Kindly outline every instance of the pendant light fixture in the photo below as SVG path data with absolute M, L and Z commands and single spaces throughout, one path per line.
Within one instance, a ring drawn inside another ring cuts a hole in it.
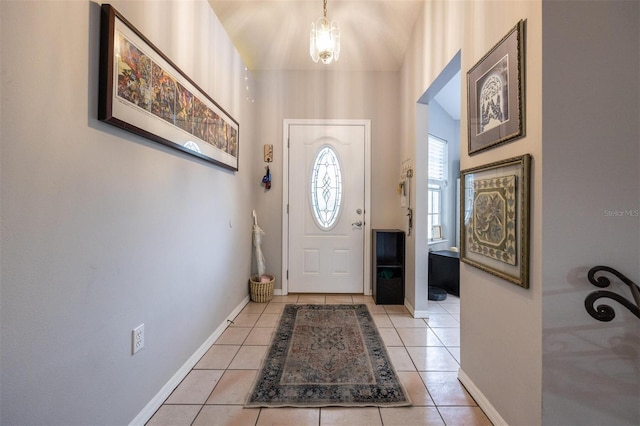
M 327 0 L 323 0 L 323 17 L 321 17 L 312 25 L 310 37 L 310 53 L 311 57 L 314 62 L 322 61 L 325 65 L 338 60 L 340 51 L 340 32 L 336 20 L 329 22 L 327 19 Z

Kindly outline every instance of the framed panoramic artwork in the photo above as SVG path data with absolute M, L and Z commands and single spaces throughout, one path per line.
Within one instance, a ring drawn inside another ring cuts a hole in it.
M 525 79 L 525 45 L 524 41 L 525 33 L 525 21 L 521 20 L 507 35 L 484 56 L 467 74 L 468 104 L 468 154 L 474 154 L 503 143 L 515 140 L 525 135 Z
M 461 171 L 460 254 L 461 261 L 525 288 L 529 288 L 529 240 L 530 178 L 531 156 L 527 154 L 521 156 Z
M 103 4 L 101 10 L 99 98 L 98 119 L 144 137 L 232 170 L 238 170 L 239 137 L 239 124 L 189 77 L 109 4 Z

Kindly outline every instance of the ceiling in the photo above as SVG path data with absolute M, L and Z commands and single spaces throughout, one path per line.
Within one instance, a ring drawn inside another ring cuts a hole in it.
M 341 33 L 341 53 L 338 61 L 328 65 L 312 62 L 309 53 L 309 35 L 312 23 L 323 14 L 323 0 L 208 0 L 211 6 L 249 70 L 289 70 L 396 71 L 400 69 L 415 24 L 423 8 L 424 0 L 327 0 L 327 18 L 338 22 Z M 455 119 L 460 119 L 460 74 L 459 73 L 433 98 Z
M 326 69 L 346 71 L 399 71 L 415 24 L 423 8 L 424 0 L 327 0 L 327 18 L 338 22 L 341 33 L 341 53 L 338 61 L 328 65 L 312 62 L 309 53 L 309 35 L 312 23 L 323 15 L 323 0 L 208 0 L 249 70 L 322 70 Z

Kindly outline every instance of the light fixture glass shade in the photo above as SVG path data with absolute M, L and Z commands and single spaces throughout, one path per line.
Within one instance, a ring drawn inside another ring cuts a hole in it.
M 335 20 L 330 23 L 325 17 L 321 17 L 312 25 L 310 37 L 310 56 L 314 62 L 322 61 L 325 65 L 338 60 L 340 52 L 340 31 Z

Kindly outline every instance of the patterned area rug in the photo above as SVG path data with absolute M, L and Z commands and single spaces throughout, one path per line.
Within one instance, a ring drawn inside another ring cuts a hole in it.
M 245 405 L 249 407 L 285 407 L 369 406 L 388 407 L 411 405 L 409 397 L 392 366 L 388 354 L 366 305 L 286 305 L 270 347 Z

